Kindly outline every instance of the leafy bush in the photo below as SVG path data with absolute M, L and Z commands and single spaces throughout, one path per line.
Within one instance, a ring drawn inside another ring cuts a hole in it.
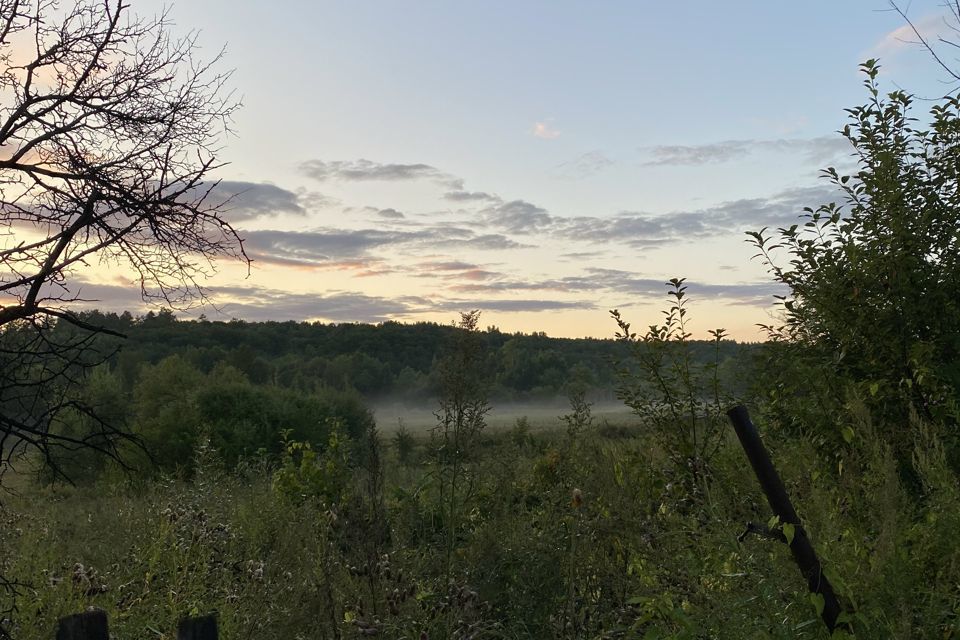
M 397 455 L 398 461 L 403 465 L 407 465 L 413 461 L 413 457 L 416 451 L 416 441 L 413 435 L 405 425 L 401 419 L 398 426 L 393 436 L 393 440 Z
M 783 302 L 784 325 L 770 328 L 771 336 L 789 349 L 789 358 L 800 362 L 797 372 L 808 371 L 804 379 L 780 377 L 777 397 L 784 405 L 779 412 L 788 416 L 803 411 L 799 406 L 819 396 L 834 408 L 844 405 L 851 391 L 864 399 L 876 416 L 887 416 L 883 436 L 894 442 L 901 456 L 909 455 L 913 435 L 904 430 L 913 412 L 928 420 L 956 422 L 956 394 L 960 384 L 960 179 L 960 94 L 945 97 L 930 108 L 930 128 L 918 128 L 909 113 L 915 100 L 901 89 L 882 96 L 878 84 L 879 65 L 873 59 L 862 65 L 869 102 L 848 111 L 850 121 L 843 129 L 860 166 L 854 175 L 842 175 L 832 167 L 822 173 L 841 195 L 843 201 L 806 209 L 806 221 L 770 234 L 766 229 L 749 233 L 775 280 L 788 286 L 789 294 Z M 833 444 L 840 442 L 841 431 L 825 417 L 817 426 Z M 796 385 L 811 382 L 817 386 L 813 394 L 803 393 Z M 817 384 L 816 376 L 829 380 L 829 384 Z
M 243 457 L 262 453 L 281 454 L 281 431 L 288 428 L 293 439 L 319 446 L 328 441 L 330 421 L 338 421 L 347 437 L 359 439 L 373 423 L 373 418 L 357 393 L 325 389 L 309 393 L 284 388 L 251 384 L 243 373 L 233 367 L 220 365 L 205 375 L 177 356 L 172 356 L 151 367 L 145 367 L 134 390 L 135 406 L 135 426 L 161 470 L 190 469 L 193 448 L 197 446 L 202 433 L 206 434 L 227 464 L 233 466 Z
M 629 346 L 632 359 L 629 363 L 619 363 L 617 396 L 641 418 L 644 426 L 652 431 L 683 477 L 692 481 L 694 487 L 699 484 L 722 443 L 726 419 L 723 412 L 727 401 L 719 380 L 720 346 L 726 335 L 723 329 L 712 330 L 714 349 L 714 361 L 704 365 L 698 364 L 692 353 L 688 323 L 684 279 L 673 279 L 668 282 L 670 303 L 663 325 L 651 325 L 646 333 L 638 337 L 617 310 L 610 311 L 619 328 L 616 338 Z
M 273 488 L 282 497 L 293 502 L 314 501 L 325 508 L 339 504 L 344 496 L 350 479 L 349 468 L 349 441 L 342 435 L 339 423 L 330 420 L 328 442 L 322 452 L 317 452 L 309 442 L 296 441 L 290 440 L 290 430 L 283 431 L 283 452 L 279 467 L 273 474 Z

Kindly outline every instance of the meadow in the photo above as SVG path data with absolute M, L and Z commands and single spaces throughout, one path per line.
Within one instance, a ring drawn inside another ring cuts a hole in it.
M 4 575 L 22 583 L 11 633 L 17 638 L 49 638 L 59 617 L 94 605 L 109 612 L 117 638 L 171 637 L 180 616 L 217 611 L 224 638 L 666 638 L 823 637 L 827 635 L 785 544 L 758 536 L 741 537 L 748 521 L 766 523 L 770 513 L 735 442 L 725 442 L 707 480 L 693 492 L 656 444 L 638 430 L 604 430 L 591 423 L 572 434 L 562 422 L 554 430 L 528 431 L 522 422 L 478 440 L 464 456 L 457 486 L 431 440 L 337 443 L 315 459 L 295 448 L 278 463 L 252 459 L 228 471 L 212 449 L 199 448 L 193 477 L 135 481 L 119 474 L 87 487 L 21 485 L 3 501 Z M 890 451 L 869 447 L 846 459 L 842 473 L 801 440 L 778 446 L 773 453 L 810 533 L 861 637 L 950 637 L 956 629 L 957 526 L 960 522 L 960 494 L 935 442 L 918 442 L 919 480 L 925 489 L 921 503 L 899 480 Z
M 92 312 L 62 322 L 27 319 L 27 305 L 4 307 L 7 319 L 0 329 L 0 444 L 5 446 L 0 523 L 0 636 L 26 640 L 52 637 L 58 618 L 93 605 L 108 612 L 116 639 L 171 638 L 181 616 L 216 611 L 224 638 L 556 639 L 657 638 L 957 638 L 960 634 L 960 408 L 960 95 L 925 104 L 929 126 L 920 130 L 911 95 L 879 91 L 876 60 L 862 65 L 867 98 L 843 129 L 859 167 L 851 176 L 824 169 L 838 201 L 806 209 L 792 226 L 748 232 L 758 258 L 785 292 L 764 344 L 739 345 L 717 328 L 694 341 L 685 280 L 670 279 L 661 322 L 638 332 L 615 310 L 610 340 L 563 340 L 480 329 L 478 311 L 464 311 L 454 325 L 179 322 L 169 310 L 140 317 Z M 726 410 L 737 403 L 748 406 L 798 511 L 798 522 L 778 521 L 772 515 L 727 421 Z M 820 622 L 825 600 L 809 591 L 791 557 L 800 526 L 810 537 L 843 610 L 832 633 Z
M 116 638 L 173 638 L 178 619 L 215 611 L 225 638 L 814 638 L 830 636 L 819 617 L 823 603 L 810 595 L 785 543 L 747 528 L 780 532 L 722 412 L 731 399 L 716 389 L 716 362 L 692 362 L 687 339 L 634 341 L 638 359 L 659 353 L 670 385 L 658 390 L 636 371 L 625 373 L 618 391 L 632 407 L 594 413 L 584 389 L 572 388 L 563 414 L 541 404 L 527 417 L 513 404 L 498 416 L 487 398 L 481 333 L 467 325 L 454 335 L 437 367 L 441 384 L 432 422 L 418 413 L 391 430 L 367 419 L 359 432 L 336 416 L 326 418 L 324 442 L 295 441 L 290 430 L 278 429 L 279 451 L 225 457 L 199 423 L 191 460 L 166 471 L 149 464 L 136 471 L 102 463 L 75 485 L 25 472 L 4 477 L 0 557 L 13 611 L 7 614 L 7 632 L 15 638 L 50 638 L 60 617 L 93 606 L 108 612 Z M 866 403 L 850 395 L 837 441 L 812 432 L 798 433 L 769 405 L 759 405 L 757 420 L 845 611 L 833 637 L 953 637 L 958 631 L 960 557 L 954 536 L 960 521 L 960 489 L 940 430 L 914 416 L 907 457 L 886 442 Z M 683 433 L 713 446 L 694 456 Z

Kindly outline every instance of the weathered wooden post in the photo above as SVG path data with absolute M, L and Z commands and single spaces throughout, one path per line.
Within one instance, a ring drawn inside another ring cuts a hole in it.
M 747 409 L 740 404 L 729 410 L 727 414 L 734 426 L 737 435 L 772 510 L 782 523 L 794 526 L 793 538 L 789 544 L 793 557 L 807 583 L 810 592 L 822 596 L 823 603 L 821 618 L 832 633 L 838 625 L 837 621 L 841 611 L 840 605 L 830 582 L 823 573 L 821 564 L 790 500 L 782 480 L 774 466 L 756 428 L 750 419 Z
M 84 612 L 60 618 L 56 635 L 56 640 L 109 640 L 107 614 L 101 610 L 89 610 Z
M 177 640 L 218 640 L 218 633 L 215 613 L 206 616 L 187 618 L 181 621 L 178 626 Z

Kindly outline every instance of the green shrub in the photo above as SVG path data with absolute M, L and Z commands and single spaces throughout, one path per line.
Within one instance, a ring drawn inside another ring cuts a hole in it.
M 632 361 L 618 363 L 618 397 L 637 414 L 645 428 L 650 430 L 668 453 L 678 474 L 691 483 L 691 490 L 698 491 L 709 470 L 710 463 L 722 444 L 726 420 L 724 410 L 729 401 L 722 389 L 719 376 L 721 344 L 725 337 L 724 329 L 713 330 L 714 361 L 704 365 L 698 364 L 693 356 L 688 325 L 684 279 L 672 279 L 667 283 L 670 306 L 664 313 L 665 319 L 663 325 L 653 325 L 641 336 L 631 330 L 631 325 L 615 310 L 610 312 L 618 326 L 617 339 L 628 345 Z
M 412 462 L 416 449 L 416 441 L 412 433 L 407 428 L 401 419 L 398 427 L 393 436 L 393 441 L 397 454 L 397 458 L 402 465 L 407 465 Z
M 824 403 L 831 409 L 843 406 L 852 388 L 883 422 L 877 432 L 893 444 L 902 460 L 909 456 L 913 435 L 905 429 L 913 412 L 927 420 L 956 422 L 956 393 L 960 385 L 960 236 L 960 95 L 952 94 L 931 105 L 929 128 L 918 128 L 910 112 L 915 100 L 901 89 L 882 95 L 878 86 L 879 64 L 871 59 L 862 65 L 868 96 L 867 104 L 848 110 L 849 122 L 842 130 L 859 165 L 854 175 L 842 175 L 832 167 L 822 174 L 837 189 L 841 202 L 806 209 L 805 220 L 771 234 L 765 229 L 749 233 L 772 277 L 789 289 L 783 304 L 784 325 L 768 328 L 789 359 L 801 362 L 793 376 L 777 376 L 775 391 L 782 416 L 803 414 L 803 403 Z M 828 414 L 814 425 L 834 447 L 850 439 Z M 800 385 L 813 384 L 813 393 L 801 390 Z

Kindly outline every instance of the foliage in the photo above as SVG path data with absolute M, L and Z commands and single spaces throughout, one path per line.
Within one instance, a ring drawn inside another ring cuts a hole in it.
M 664 324 L 650 326 L 646 333 L 639 337 L 615 309 L 611 313 L 619 328 L 617 339 L 629 345 L 634 362 L 639 368 L 639 374 L 621 364 L 619 370 L 618 396 L 642 419 L 644 426 L 653 432 L 679 471 L 697 486 L 723 442 L 723 430 L 726 420 L 723 412 L 727 401 L 720 383 L 719 372 L 722 342 L 725 336 L 724 329 L 711 330 L 714 348 L 714 360 L 705 364 L 698 363 L 693 357 L 688 326 L 685 279 L 672 279 L 668 282 L 670 306 L 664 313 Z
M 412 460 L 416 450 L 416 441 L 413 435 L 410 431 L 403 423 L 401 419 L 393 436 L 393 440 L 399 462 L 404 465 L 409 464 Z
M 127 400 L 117 376 L 107 368 L 101 367 L 93 370 L 79 391 L 80 408 L 64 412 L 62 419 L 55 427 L 58 436 L 84 442 L 90 445 L 66 449 L 58 446 L 50 451 L 51 460 L 39 469 L 41 476 L 52 481 L 68 478 L 75 482 L 90 482 L 106 469 L 109 459 L 101 453 L 111 445 L 102 428 L 105 423 L 124 432 L 129 432 Z M 188 450 L 186 456 L 193 452 Z
M 592 404 L 586 400 L 586 392 L 581 388 L 575 388 L 570 391 L 568 397 L 571 409 L 571 413 L 560 416 L 560 420 L 566 425 L 568 435 L 572 441 L 575 439 L 585 430 L 589 428 L 593 425 L 593 418 L 591 414 L 591 408 Z
M 437 425 L 431 430 L 430 443 L 435 466 L 434 476 L 444 528 L 444 582 L 449 583 L 454 577 L 454 554 L 459 545 L 463 520 L 476 493 L 478 473 L 475 457 L 489 408 L 486 386 L 487 363 L 486 354 L 479 336 L 479 311 L 462 312 L 458 325 L 460 329 L 437 368 L 440 384 L 439 408 L 436 412 Z M 448 636 L 454 628 L 454 609 L 450 608 L 445 613 L 445 632 Z
M 334 420 L 329 428 L 329 438 L 323 451 L 318 453 L 309 442 L 294 441 L 290 440 L 290 430 L 282 431 L 283 449 L 280 464 L 273 477 L 273 489 L 285 499 L 296 501 L 312 500 L 327 508 L 337 505 L 343 498 L 349 478 L 349 442 L 342 433 L 340 425 Z
M 808 595 L 785 544 L 743 531 L 744 522 L 768 522 L 789 540 L 798 529 L 772 518 L 737 445 L 723 436 L 726 382 L 743 391 L 751 381 L 724 376 L 736 351 L 718 328 L 707 345 L 690 340 L 685 280 L 673 279 L 664 321 L 638 336 L 616 310 L 617 343 L 590 343 L 620 356 L 617 393 L 635 413 L 631 425 L 591 427 L 591 367 L 562 369 L 566 343 L 478 330 L 478 312 L 462 314 L 457 327 L 318 327 L 292 324 L 184 323 L 167 314 L 102 319 L 154 335 L 130 355 L 112 356 L 83 389 L 83 402 L 119 416 L 132 400 L 132 423 L 156 449 L 164 468 L 191 472 L 118 479 L 77 456 L 60 462 L 89 472 L 90 486 L 71 487 L 14 476 L 22 491 L 0 504 L 0 586 L 12 600 L 7 626 L 21 640 L 49 638 L 58 617 L 92 604 L 108 610 L 118 637 L 167 636 L 180 616 L 216 609 L 225 635 L 232 637 L 531 639 L 826 637 L 817 615 L 823 603 Z M 775 278 L 789 286 L 785 324 L 761 350 L 766 363 L 754 380 L 766 442 L 857 638 L 957 637 L 960 633 L 960 482 L 957 477 L 952 339 L 956 337 L 955 261 L 956 145 L 960 131 L 956 100 L 935 106 L 932 132 L 916 132 L 905 114 L 911 100 L 899 91 L 880 99 L 874 62 L 865 64 L 872 103 L 850 112 L 855 121 L 846 134 L 860 154 L 861 170 L 854 179 L 827 174 L 847 194 L 848 204 L 808 211 L 807 226 L 780 230 L 780 242 L 752 234 Z M 380 370 L 431 381 L 438 393 L 437 423 L 426 443 L 401 426 L 385 451 L 375 424 L 353 389 L 389 384 Z M 486 429 L 490 389 L 506 382 L 526 394 L 545 379 L 568 390 L 572 409 L 548 429 L 533 432 L 525 417 L 500 434 Z M 281 336 L 290 349 L 312 335 L 375 342 L 384 336 L 407 336 L 391 355 L 304 352 L 267 355 L 252 344 Z M 86 434 L 88 414 L 65 411 L 64 435 Z M 927 320 L 908 306 L 909 285 L 925 296 Z M 440 334 L 448 340 L 426 358 L 417 341 Z M 787 251 L 790 267 L 776 267 L 778 251 Z M 394 367 L 396 354 L 410 354 L 410 362 Z M 238 334 L 251 343 L 225 347 Z
M 784 357 L 795 358 L 811 372 L 805 381 L 817 385 L 813 394 L 798 393 L 784 377 L 777 392 L 784 414 L 797 413 L 800 405 L 818 397 L 836 410 L 852 391 L 864 399 L 877 416 L 888 415 L 891 432 L 884 434 L 906 456 L 913 436 L 903 429 L 913 412 L 929 420 L 956 422 L 955 396 L 960 384 L 960 247 L 956 229 L 960 228 L 960 95 L 947 96 L 930 107 L 930 128 L 918 128 L 910 114 L 915 99 L 900 89 L 882 96 L 878 84 L 879 65 L 873 59 L 862 65 L 869 102 L 848 112 L 850 121 L 842 131 L 854 150 L 859 169 L 854 175 L 842 175 L 832 167 L 822 173 L 841 194 L 843 201 L 806 209 L 806 221 L 770 234 L 766 229 L 749 234 L 773 277 L 790 289 L 783 303 L 784 326 L 770 328 L 772 337 L 788 349 Z M 840 429 L 817 425 L 832 443 L 842 442 Z M 819 386 L 813 376 L 827 377 L 828 383 Z
M 204 375 L 179 356 L 172 356 L 151 367 L 144 367 L 132 392 L 134 412 L 132 419 L 138 434 L 152 454 L 153 460 L 161 470 L 190 469 L 191 453 L 202 434 L 206 435 L 229 465 L 235 465 L 241 458 L 262 452 L 274 454 L 281 452 L 281 430 L 288 429 L 293 439 L 319 445 L 327 443 L 331 423 L 338 422 L 348 437 L 357 438 L 372 424 L 372 416 L 356 395 L 327 389 L 308 394 L 292 390 L 252 384 L 238 370 L 225 366 L 216 367 L 210 374 Z
M 254 463 L 229 472 L 214 449 L 202 445 L 191 480 L 158 479 L 136 484 L 102 482 L 93 488 L 27 487 L 5 501 L 0 516 L 0 561 L 7 575 L 25 585 L 16 602 L 15 637 L 22 640 L 51 638 L 57 617 L 91 605 L 107 609 L 118 637 L 138 637 L 145 629 L 172 635 L 178 616 L 217 609 L 223 633 L 235 637 L 354 637 L 376 628 L 378 637 L 478 638 L 715 637 L 824 638 L 824 634 L 786 546 L 759 537 L 736 538 L 746 520 L 765 522 L 769 514 L 737 447 L 722 448 L 711 464 L 717 489 L 710 511 L 691 505 L 667 457 L 650 436 L 608 440 L 586 431 L 567 459 L 562 483 L 549 469 L 565 434 L 559 420 L 552 431 L 530 434 L 534 442 L 518 447 L 509 434 L 493 435 L 475 452 L 474 495 L 461 517 L 452 585 L 446 577 L 441 495 L 424 487 L 433 465 L 404 466 L 384 460 L 386 537 L 372 534 L 367 474 L 346 461 L 345 451 L 361 445 L 340 439 L 332 449 L 296 446 L 276 469 Z M 959 558 L 954 536 L 960 521 L 960 490 L 935 433 L 917 422 L 913 460 L 924 491 L 918 502 L 900 481 L 891 449 L 879 443 L 846 459 L 843 476 L 802 437 L 776 443 L 773 454 L 814 543 L 853 614 L 857 637 L 943 637 L 955 632 Z M 335 448 L 335 465 L 349 467 L 334 476 L 324 462 Z M 874 428 L 865 409 L 857 429 L 868 433 Z
M 412 324 L 388 322 L 377 325 L 294 322 L 259 322 L 192 320 L 179 319 L 169 311 L 151 312 L 141 317 L 91 311 L 80 314 L 88 323 L 101 325 L 126 336 L 118 353 L 111 349 L 105 354 L 111 369 L 116 371 L 127 390 L 135 386 L 142 365 L 154 365 L 175 354 L 205 374 L 223 364 L 243 373 L 251 383 L 311 392 L 323 387 L 344 391 L 356 390 L 370 402 L 392 400 L 416 407 L 437 399 L 441 382 L 436 366 L 443 357 L 445 348 L 461 330 L 455 326 L 421 322 Z M 489 360 L 488 391 L 491 399 L 503 401 L 549 400 L 566 398 L 570 384 L 581 385 L 593 401 L 612 401 L 615 376 L 609 366 L 610 359 L 625 359 L 628 350 L 624 344 L 611 339 L 549 337 L 540 333 L 508 334 L 489 329 L 477 332 Z M 723 361 L 742 367 L 761 345 L 725 340 L 721 346 Z M 713 361 L 714 344 L 710 341 L 689 340 L 692 355 L 697 362 Z M 733 386 L 739 379 L 732 365 L 720 371 L 726 385 Z

